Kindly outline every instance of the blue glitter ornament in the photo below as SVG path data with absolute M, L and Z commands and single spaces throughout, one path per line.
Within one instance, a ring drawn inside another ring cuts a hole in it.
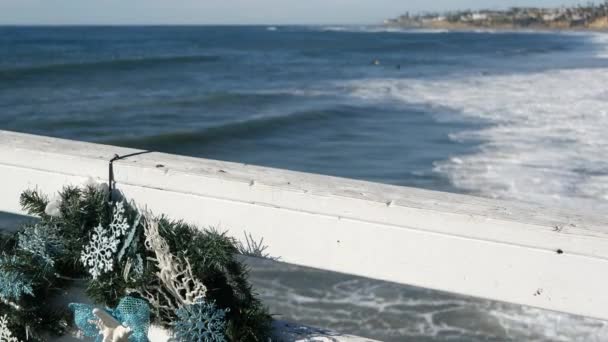
M 106 308 L 104 311 L 108 313 L 122 325 L 131 329 L 132 333 L 129 338 L 129 342 L 148 342 L 147 336 L 150 323 L 150 311 L 148 302 L 142 299 L 128 296 L 121 299 L 118 305 L 115 309 Z M 72 303 L 68 306 L 74 313 L 74 320 L 76 325 L 82 332 L 84 336 L 91 337 L 97 337 L 96 341 L 101 342 L 102 338 L 97 323 L 100 319 L 92 313 L 95 306 L 79 303 Z
M 18 236 L 18 248 L 29 253 L 39 258 L 49 266 L 53 266 L 54 264 L 53 256 L 57 254 L 62 248 L 62 242 L 57 236 L 57 232 L 55 227 L 42 225 L 27 226 Z
M 5 302 L 10 301 L 18 301 L 24 294 L 33 295 L 33 290 L 31 282 L 23 273 L 15 269 L 19 264 L 19 260 L 14 256 L 0 255 L 0 300 Z

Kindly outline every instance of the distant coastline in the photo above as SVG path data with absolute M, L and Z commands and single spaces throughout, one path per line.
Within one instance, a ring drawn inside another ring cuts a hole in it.
M 506 10 L 459 11 L 440 13 L 428 13 L 411 15 L 407 13 L 396 18 L 385 20 L 384 25 L 391 27 L 466 30 L 491 29 L 496 30 L 575 30 L 608 31 L 608 0 L 602 4 L 583 6 L 571 8 L 566 7 L 554 8 L 525 8 L 517 7 Z

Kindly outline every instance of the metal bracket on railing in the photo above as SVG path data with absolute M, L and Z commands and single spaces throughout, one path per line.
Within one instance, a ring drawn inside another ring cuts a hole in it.
M 117 154 L 115 154 L 113 158 L 109 160 L 109 168 L 108 189 L 108 204 L 111 204 L 112 200 L 112 194 L 115 187 L 114 175 L 113 168 L 113 162 L 121 159 L 122 157 Z
M 115 161 L 124 159 L 129 157 L 152 152 L 150 151 L 141 151 L 137 152 L 120 156 L 120 155 L 114 153 L 114 157 L 109 160 L 108 179 L 108 195 L 107 199 L 108 209 L 108 217 L 111 221 L 112 217 L 112 203 L 114 191 L 116 187 L 114 176 L 113 164 Z
M 109 160 L 108 179 L 108 186 L 107 209 L 107 214 L 108 220 L 112 221 L 112 198 L 115 187 L 114 173 L 113 168 L 113 162 L 119 160 L 123 158 L 117 154 L 115 154 L 113 158 Z

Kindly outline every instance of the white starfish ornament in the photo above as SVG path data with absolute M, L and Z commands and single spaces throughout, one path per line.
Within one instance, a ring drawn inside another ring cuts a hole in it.
M 92 313 L 99 318 L 98 325 L 100 332 L 103 336 L 103 342 L 128 342 L 129 338 L 132 333 L 131 329 L 120 324 L 116 319 L 106 312 L 102 310 L 95 308 Z

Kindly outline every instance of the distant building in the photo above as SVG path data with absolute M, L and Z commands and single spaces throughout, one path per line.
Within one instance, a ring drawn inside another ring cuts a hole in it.
M 488 19 L 488 14 L 484 13 L 473 13 L 471 16 L 471 20 L 476 21 L 483 21 Z
M 542 17 L 544 21 L 554 21 L 558 19 L 561 15 L 560 13 L 546 13 L 548 14 L 544 14 Z
M 387 21 L 385 23 L 412 27 L 429 26 L 437 26 L 437 22 L 451 24 L 460 23 L 462 27 L 498 26 L 511 25 L 517 27 L 549 27 L 569 25 L 573 27 L 586 27 L 592 24 L 594 28 L 608 26 L 608 0 L 604 4 L 573 7 L 549 8 L 523 7 L 514 7 L 507 10 L 502 10 L 456 11 L 444 12 L 440 14 L 425 12 L 414 15 L 407 13 L 395 19 Z
M 584 17 L 580 14 L 576 13 L 572 15 L 571 18 L 572 21 L 580 21 L 584 20 Z

